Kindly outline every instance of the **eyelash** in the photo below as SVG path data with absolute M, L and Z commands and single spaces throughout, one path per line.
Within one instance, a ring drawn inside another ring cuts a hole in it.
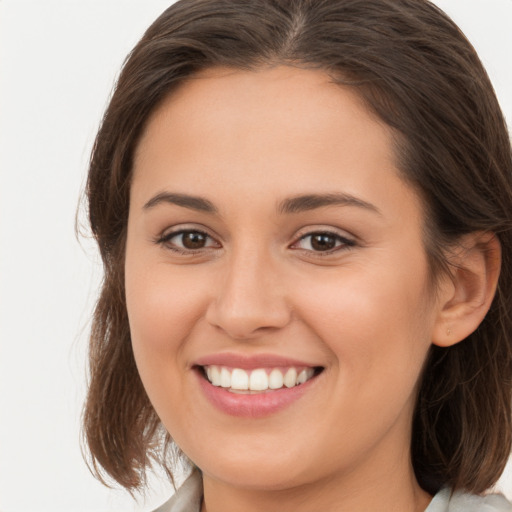
M 324 257 L 340 251 L 348 250 L 355 246 L 356 242 L 335 232 L 326 230 L 318 230 L 309 232 L 300 236 L 297 241 L 290 245 L 291 249 L 304 251 L 319 257 Z M 171 243 L 172 239 L 188 234 L 193 234 L 202 236 L 211 242 L 216 240 L 207 233 L 199 229 L 181 229 L 164 234 L 154 242 L 176 253 L 183 255 L 194 255 L 206 250 L 213 248 L 218 248 L 221 246 L 216 241 L 217 246 L 207 246 L 196 249 L 184 248 L 177 246 Z M 312 249 L 302 249 L 296 246 L 301 242 L 315 236 L 323 236 L 333 238 L 336 245 L 332 248 L 324 251 L 316 251 Z
M 199 229 L 179 229 L 179 230 L 170 232 L 163 235 L 155 241 L 156 243 L 170 250 L 179 254 L 186 255 L 193 255 L 198 253 L 202 251 L 210 249 L 210 247 L 204 247 L 197 249 L 190 249 L 184 248 L 171 244 L 171 239 L 188 234 L 194 234 L 204 236 L 208 240 L 215 240 L 208 233 Z
M 325 230 L 318 230 L 309 232 L 299 237 L 298 241 L 293 243 L 290 247 L 296 250 L 303 250 L 312 253 L 316 256 L 321 257 L 328 256 L 341 251 L 345 251 L 352 248 L 357 244 L 354 240 L 343 236 L 336 232 Z M 299 243 L 309 238 L 311 239 L 315 236 L 322 236 L 334 239 L 335 246 L 333 248 L 323 251 L 317 251 L 310 249 L 303 249 L 296 247 Z

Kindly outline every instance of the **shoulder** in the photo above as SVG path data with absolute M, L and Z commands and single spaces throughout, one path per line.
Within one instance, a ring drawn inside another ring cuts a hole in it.
M 199 472 L 196 468 L 169 500 L 153 511 L 154 512 L 200 512 L 203 492 L 202 489 L 202 480 Z
M 433 499 L 431 503 L 425 512 L 512 512 L 512 505 L 502 494 L 490 494 L 483 496 L 479 496 L 459 491 L 452 493 L 450 489 L 446 488 L 440 491 Z

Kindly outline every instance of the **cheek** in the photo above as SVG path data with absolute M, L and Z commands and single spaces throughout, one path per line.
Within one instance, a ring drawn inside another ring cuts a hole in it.
M 399 275 L 382 273 L 380 277 L 373 275 L 364 280 L 361 276 L 353 281 L 347 276 L 334 284 L 332 279 L 324 283 L 311 284 L 310 291 L 301 306 L 302 316 L 316 335 L 331 352 L 333 367 L 328 369 L 333 376 L 334 388 L 329 396 L 337 399 L 331 399 L 326 409 L 330 411 L 325 420 L 325 427 L 331 434 L 333 425 L 344 425 L 345 438 L 337 440 L 337 450 L 347 450 L 346 439 L 353 439 L 354 449 L 365 444 L 369 445 L 400 418 L 403 420 L 403 432 L 407 432 L 414 405 L 418 380 L 430 346 L 429 322 L 425 317 L 425 298 L 422 287 L 412 286 L 410 279 L 399 279 Z
M 125 275 L 127 308 L 132 342 L 136 362 L 143 381 L 147 387 L 158 373 L 169 373 L 170 368 L 161 367 L 170 364 L 183 365 L 182 355 L 185 342 L 193 330 L 199 317 L 203 314 L 204 304 L 207 299 L 207 294 L 200 280 L 189 280 L 187 272 L 173 272 L 170 266 L 162 262 L 148 263 L 147 259 L 137 257 L 127 252 Z
M 378 272 L 369 272 L 367 268 L 360 271 L 340 272 L 339 276 L 329 276 L 324 280 L 312 280 L 306 284 L 308 290 L 300 302 L 300 315 L 335 355 L 333 359 L 356 379 L 358 386 L 373 378 L 377 379 L 387 375 L 394 381 L 393 373 L 400 367 L 403 373 L 411 372 L 411 378 L 417 378 L 430 344 L 430 338 L 433 322 L 428 298 L 426 264 L 399 267 L 395 263 L 386 267 L 384 260 Z
M 127 253 L 125 275 L 127 308 L 134 356 L 139 373 L 145 389 L 157 413 L 167 428 L 175 433 L 188 428 L 190 402 L 183 399 L 189 392 L 186 376 L 189 362 L 187 358 L 187 343 L 196 328 L 197 320 L 202 312 L 206 294 L 204 289 L 192 284 L 185 274 L 174 272 L 165 263 L 147 264 L 147 260 L 133 258 Z M 139 262 L 146 261 L 145 265 Z

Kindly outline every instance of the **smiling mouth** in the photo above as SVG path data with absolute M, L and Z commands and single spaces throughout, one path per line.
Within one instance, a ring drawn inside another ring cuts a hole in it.
M 223 388 L 232 393 L 245 394 L 258 394 L 272 392 L 277 390 L 294 388 L 304 384 L 318 375 L 323 371 L 323 367 L 302 367 L 258 368 L 250 370 L 246 370 L 241 368 L 234 368 L 217 365 L 198 366 L 204 378 L 210 382 L 213 386 Z

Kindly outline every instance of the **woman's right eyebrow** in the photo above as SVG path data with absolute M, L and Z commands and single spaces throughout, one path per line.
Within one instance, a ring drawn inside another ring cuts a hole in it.
M 146 210 L 153 208 L 158 205 L 163 203 L 172 204 L 202 212 L 214 214 L 218 213 L 218 211 L 211 201 L 202 197 L 179 193 L 164 192 L 160 192 L 144 204 L 143 209 Z

